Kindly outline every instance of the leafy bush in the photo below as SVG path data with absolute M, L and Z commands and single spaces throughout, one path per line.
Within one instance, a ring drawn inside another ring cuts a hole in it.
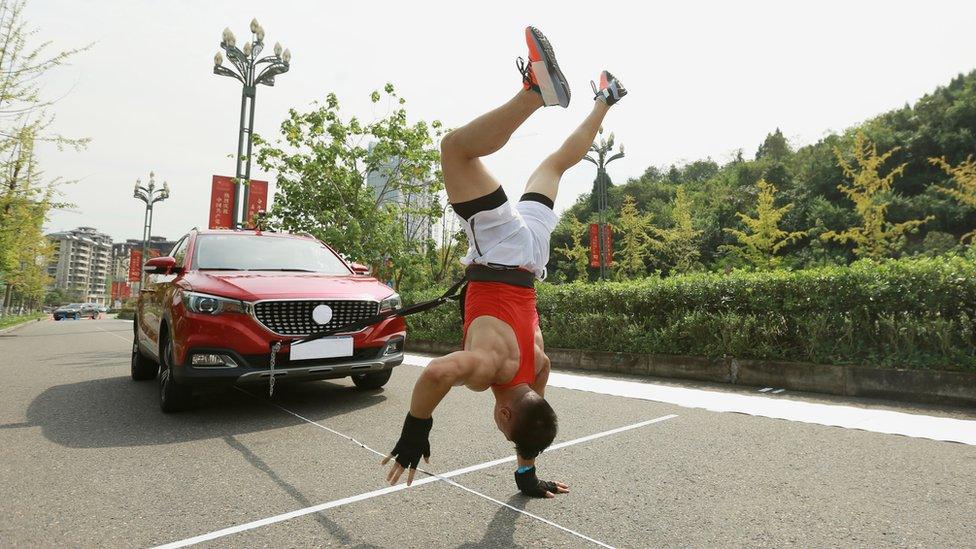
M 951 257 L 898 259 L 877 263 L 863 261 L 847 266 L 831 266 L 800 271 L 736 272 L 729 274 L 701 273 L 628 282 L 539 284 L 538 308 L 547 346 L 604 351 L 787 360 L 880 367 L 976 371 L 976 261 L 971 257 Z M 408 318 L 410 337 L 447 343 L 460 342 L 460 318 L 457 306 L 449 305 Z M 434 289 L 406 296 L 412 302 L 436 297 L 441 290 Z

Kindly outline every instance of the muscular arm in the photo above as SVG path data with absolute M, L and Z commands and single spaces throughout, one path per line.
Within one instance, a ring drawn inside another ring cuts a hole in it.
M 431 361 L 416 383 L 413 391 L 410 409 L 410 414 L 415 417 L 425 419 L 430 417 L 436 407 L 452 387 L 466 383 L 476 374 L 482 361 L 478 354 L 468 351 L 458 351 Z

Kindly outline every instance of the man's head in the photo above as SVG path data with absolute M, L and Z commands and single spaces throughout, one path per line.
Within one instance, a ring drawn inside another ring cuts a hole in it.
M 494 414 L 494 418 L 499 429 L 507 438 L 515 443 L 518 455 L 526 459 L 533 459 L 552 443 L 557 432 L 558 422 L 555 412 L 546 400 L 531 389 L 523 391 L 517 391 L 508 399 L 497 399 Z

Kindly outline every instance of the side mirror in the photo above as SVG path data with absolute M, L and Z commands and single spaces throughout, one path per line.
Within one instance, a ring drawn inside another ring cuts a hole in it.
M 350 266 L 355 274 L 360 275 L 369 275 L 371 269 L 367 266 L 356 262 L 351 262 Z
M 171 274 L 179 270 L 176 265 L 176 258 L 165 256 L 167 257 L 158 257 L 150 259 L 145 263 L 143 269 L 146 274 L 160 274 L 162 275 Z

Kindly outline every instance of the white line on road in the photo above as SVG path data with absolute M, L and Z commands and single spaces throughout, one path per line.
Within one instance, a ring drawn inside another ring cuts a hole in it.
M 765 388 L 759 389 L 758 393 L 759 392 L 764 393 L 772 390 L 772 387 L 767 387 Z
M 911 437 L 976 445 L 976 421 L 894 411 L 841 405 L 816 403 L 756 395 L 749 395 L 662 385 L 652 383 L 552 372 L 547 386 L 674 404 L 689 408 L 698 408 L 718 412 L 733 412 L 778 419 Z M 426 366 L 431 358 L 406 354 L 405 365 Z
M 284 521 L 344 505 L 361 501 L 403 490 L 408 488 L 404 483 L 361 494 L 320 504 L 204 534 L 158 546 L 154 549 L 173 549 L 187 546 Z M 463 486 L 449 479 L 457 476 L 514 461 L 514 455 L 498 459 L 440 474 L 417 479 L 410 488 L 441 480 L 517 512 L 538 520 L 571 534 L 604 547 L 610 546 L 577 532 Z M 677 415 L 672 414 L 553 445 L 547 451 L 559 449 L 675 418 Z M 278 405 L 273 405 L 298 418 L 349 440 L 378 455 L 383 454 L 350 437 L 291 411 Z

